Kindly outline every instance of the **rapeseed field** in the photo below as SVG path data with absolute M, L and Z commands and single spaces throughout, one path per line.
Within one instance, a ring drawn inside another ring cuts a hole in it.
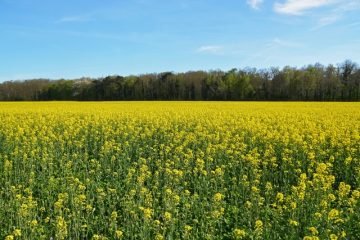
M 10 240 L 15 239 L 195 239 L 360 239 L 360 103 L 352 103 L 186 102 L 90 102 L 86 103 L 66 102 L 24 102 L 20 103 L 0 103 L 0 239 Z

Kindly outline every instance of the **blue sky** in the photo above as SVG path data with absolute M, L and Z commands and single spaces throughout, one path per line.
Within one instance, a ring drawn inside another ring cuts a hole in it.
M 241 68 L 247 67 L 266 68 L 272 66 L 282 67 L 287 65 L 300 67 L 312 63 L 335 64 L 347 59 L 360 63 L 360 0 L 177 0 L 7 0 L 0 0 L 0 81 L 26 79 L 39 77 L 54 78 L 75 78 L 85 76 L 98 77 L 116 74 L 124 75 L 168 71 L 181 72 L 191 70 L 201 70 Z

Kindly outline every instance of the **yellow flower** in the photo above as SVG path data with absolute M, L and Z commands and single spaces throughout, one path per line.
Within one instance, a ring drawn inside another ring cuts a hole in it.
M 116 211 L 113 211 L 111 214 L 111 219 L 112 221 L 116 221 L 116 220 L 118 216 Z
M 16 229 L 13 231 L 13 235 L 16 237 L 20 237 L 22 234 L 20 229 Z
M 260 190 L 258 190 L 260 189 L 255 186 L 252 186 L 251 189 L 252 192 L 255 193 L 259 193 Z
M 332 209 L 328 214 L 328 218 L 329 220 L 333 220 L 337 218 L 338 218 L 339 214 L 339 211 L 336 209 Z
M 320 163 L 317 168 L 316 171 L 317 173 L 322 174 L 326 173 L 327 169 L 327 165 L 324 163 Z
M 8 219 L 2 219 L 0 235 L 3 239 L 40 238 L 52 237 L 59 240 L 73 238 L 74 233 L 87 234 L 89 238 L 105 239 L 104 233 L 111 238 L 131 238 L 132 233 L 119 228 L 128 221 L 137 229 L 147 228 L 150 232 L 144 237 L 163 239 L 171 235 L 175 238 L 204 238 L 213 239 L 230 224 L 226 238 L 241 239 L 263 239 L 271 235 L 279 236 L 282 232 L 268 232 L 277 221 L 271 222 L 267 216 L 283 220 L 290 231 L 298 232 L 304 239 L 333 238 L 343 239 L 353 237 L 350 226 L 355 226 L 360 196 L 360 188 L 355 184 L 350 184 L 358 169 L 358 143 L 360 139 L 358 124 L 360 113 L 358 104 L 348 103 L 255 103 L 177 102 L 67 103 L 4 103 L 0 102 L 0 139 L 5 145 L 0 154 L 0 165 L 4 170 L 3 185 L 8 201 Z M 138 85 L 136 78 L 129 78 L 115 86 L 119 94 L 130 93 L 133 84 Z M 91 216 L 96 223 L 103 223 L 103 229 L 95 229 L 84 217 Z M 235 223 L 231 216 L 242 216 L 250 219 Z M 87 89 L 87 85 L 80 85 L 74 80 L 74 90 Z M 13 174 L 28 170 L 27 176 L 15 178 Z M 201 82 L 196 82 L 194 92 L 201 92 Z M 300 220 L 308 220 L 309 225 L 301 226 Z M 39 196 L 42 192 L 50 193 L 48 198 Z M 123 213 L 117 212 L 115 206 L 121 206 Z M 195 78 L 202 78 L 202 73 L 194 73 Z M 180 86 L 183 93 L 191 84 L 187 86 Z M 169 81 L 175 83 L 176 79 L 170 76 Z M 249 229 L 245 228 L 246 221 L 250 222 Z M 342 229 L 349 229 L 347 235 Z M 212 79 L 222 78 L 221 74 Z
M 25 217 L 29 216 L 30 213 L 29 212 L 30 207 L 26 204 L 24 202 L 20 207 L 19 211 L 19 215 L 23 217 Z
M 219 210 L 215 210 L 211 212 L 211 213 L 213 217 L 213 218 L 217 219 L 223 215 L 223 213 L 220 209 L 220 212 Z
M 116 230 L 115 233 L 116 238 L 119 239 L 123 237 L 123 232 L 120 230 Z
M 184 229 L 185 231 L 185 233 L 189 233 L 192 229 L 193 228 L 189 225 L 185 225 Z
M 222 168 L 221 167 L 217 167 L 215 170 L 215 175 L 219 176 L 223 176 L 224 174 L 224 172 Z
M 339 195 L 340 197 L 344 197 L 348 195 L 351 190 L 351 186 L 344 183 L 345 182 L 340 182 L 339 187 Z
M 5 160 L 4 165 L 4 171 L 6 172 L 11 170 L 12 168 L 12 162 L 8 160 Z
M 289 220 L 289 224 L 293 226 L 298 226 L 299 224 L 297 221 L 293 220 Z
M 59 239 L 64 239 L 67 235 L 68 234 L 67 230 L 67 226 L 66 222 L 63 217 L 59 216 L 58 216 L 56 220 L 56 237 Z
M 160 226 L 161 222 L 158 220 L 154 220 L 154 224 L 156 227 Z
M 163 235 L 160 234 L 156 234 L 155 239 L 156 240 L 163 240 L 164 239 Z
M 243 239 L 246 235 L 246 234 L 245 230 L 236 228 L 235 230 L 234 228 L 233 234 L 235 239 Z
M 352 198 L 356 199 L 360 198 L 360 191 L 356 190 L 355 189 L 352 193 Z
M 262 230 L 263 226 L 263 222 L 260 220 L 256 220 L 255 225 L 255 229 L 258 230 Z
M 101 240 L 101 236 L 97 234 L 95 234 L 92 236 L 92 240 Z
M 151 218 L 153 214 L 153 210 L 149 208 L 143 208 L 143 212 L 145 220 L 146 219 L 151 219 Z
M 180 196 L 176 194 L 174 194 L 173 197 L 174 204 L 177 205 L 180 203 Z
M 300 173 L 300 180 L 302 181 L 306 181 L 307 180 L 307 176 L 306 173 L 302 173 L 301 175 Z
M 31 226 L 34 227 L 38 225 L 38 224 L 37 220 L 32 220 L 30 223 Z
M 92 212 L 96 209 L 94 208 L 93 207 L 93 206 L 89 204 L 87 204 L 85 208 L 87 212 Z
M 165 190 L 165 193 L 168 195 L 172 195 L 172 190 L 168 188 Z
M 305 240 L 319 240 L 319 237 L 315 236 L 306 236 L 302 239 Z
M 279 203 L 283 202 L 284 198 L 284 197 L 283 193 L 279 192 L 280 193 L 277 193 L 276 197 L 277 201 L 281 202 Z
M 273 188 L 271 183 L 270 182 L 266 182 L 265 188 L 267 191 L 271 191 Z
M 318 235 L 318 230 L 314 227 L 310 227 L 308 228 L 312 235 Z
M 213 198 L 215 202 L 220 202 L 224 197 L 225 196 L 220 193 L 216 193 Z
M 330 239 L 333 240 L 337 240 L 338 239 L 337 235 L 333 234 L 330 234 Z
M 335 195 L 333 194 L 329 194 L 328 197 L 331 202 L 335 201 L 336 199 Z
M 168 212 L 165 212 L 164 217 L 165 221 L 171 221 L 172 217 L 172 214 Z
M 14 240 L 14 236 L 13 235 L 9 235 L 5 237 L 5 240 Z
M 246 201 L 245 204 L 246 208 L 250 209 L 252 207 L 252 203 L 250 201 Z

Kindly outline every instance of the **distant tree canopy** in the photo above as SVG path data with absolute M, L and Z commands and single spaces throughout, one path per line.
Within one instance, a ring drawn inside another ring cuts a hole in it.
M 101 101 L 124 100 L 268 100 L 315 101 L 360 101 L 360 69 L 358 63 L 347 60 L 340 64 L 324 66 L 320 64 L 309 65 L 302 68 L 284 67 L 283 69 L 275 68 L 258 70 L 250 68 L 242 69 L 232 69 L 228 71 L 192 71 L 184 73 L 167 72 L 132 76 L 110 76 L 103 78 L 85 78 L 69 80 L 60 80 L 38 79 L 19 81 L 7 81 L 0 84 L 0 101 L 25 101 L 58 100 Z

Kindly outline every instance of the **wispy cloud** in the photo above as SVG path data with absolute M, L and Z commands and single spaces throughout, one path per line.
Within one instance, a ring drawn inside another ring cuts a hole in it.
M 268 47 L 273 47 L 278 46 L 283 47 L 294 48 L 298 48 L 303 46 L 304 45 L 298 42 L 285 40 L 277 38 L 274 38 L 268 45 Z
M 89 16 L 84 16 L 80 15 L 78 16 L 66 16 L 61 18 L 56 21 L 57 23 L 61 23 L 78 22 L 88 22 L 92 20 Z
M 197 49 L 196 52 L 203 53 L 218 54 L 222 54 L 224 51 L 224 46 L 218 45 L 204 45 L 206 46 L 202 46 Z
M 355 11 L 360 9 L 360 0 L 284 0 L 281 2 L 278 1 L 274 3 L 273 8 L 276 13 L 280 14 L 298 16 L 311 16 L 316 21 L 314 27 L 309 30 L 314 31 L 327 26 L 335 23 L 343 19 L 347 12 Z M 316 9 L 321 8 L 326 9 L 319 12 L 311 11 Z
M 262 53 L 266 54 L 267 52 L 276 51 L 280 49 L 286 49 L 291 50 L 302 48 L 305 46 L 303 43 L 289 39 L 285 39 L 276 37 L 277 38 L 270 39 L 266 41 L 262 41 L 253 44 L 251 48 L 253 48 L 255 52 L 259 52 L 259 56 L 251 56 L 254 57 L 260 57 Z M 245 56 L 250 48 L 244 48 L 244 43 L 227 43 L 220 45 L 205 45 L 196 49 L 196 53 L 207 54 L 222 56 Z M 260 52 L 257 50 L 262 49 Z
M 317 30 L 324 27 L 335 23 L 342 19 L 348 12 L 355 11 L 360 9 L 360 1 L 356 0 L 338 0 L 332 9 L 324 15 L 318 19 L 317 25 L 313 28 L 310 30 Z
M 318 21 L 317 25 L 310 30 L 317 30 L 324 27 L 332 24 L 338 21 L 342 18 L 342 15 L 340 14 L 330 14 L 332 15 L 325 16 L 320 18 Z
M 278 65 L 282 66 L 295 64 L 296 61 L 299 61 L 298 57 L 299 53 L 303 52 L 302 49 L 305 52 L 308 47 L 306 44 L 295 39 L 291 39 L 276 37 L 271 39 L 265 39 L 256 43 L 246 50 L 246 54 L 244 56 L 243 61 L 245 65 L 253 66 L 255 62 L 261 63 L 261 68 L 266 67 L 270 67 Z M 297 58 L 291 57 L 288 56 L 295 56 Z
M 295 15 L 301 15 L 305 13 L 305 11 L 315 8 L 326 6 L 331 4 L 337 2 L 336 0 L 287 0 L 283 3 L 275 2 L 274 7 L 275 12 L 282 14 Z
M 360 22 L 353 22 L 353 23 L 346 25 L 349 27 L 355 27 L 360 26 Z
M 358 10 L 360 9 L 360 1 L 358 0 L 338 0 L 339 5 L 337 6 L 337 10 L 340 11 L 346 11 L 344 12 Z
M 255 9 L 259 9 L 261 4 L 263 3 L 263 0 L 247 0 L 247 4 L 252 8 Z

